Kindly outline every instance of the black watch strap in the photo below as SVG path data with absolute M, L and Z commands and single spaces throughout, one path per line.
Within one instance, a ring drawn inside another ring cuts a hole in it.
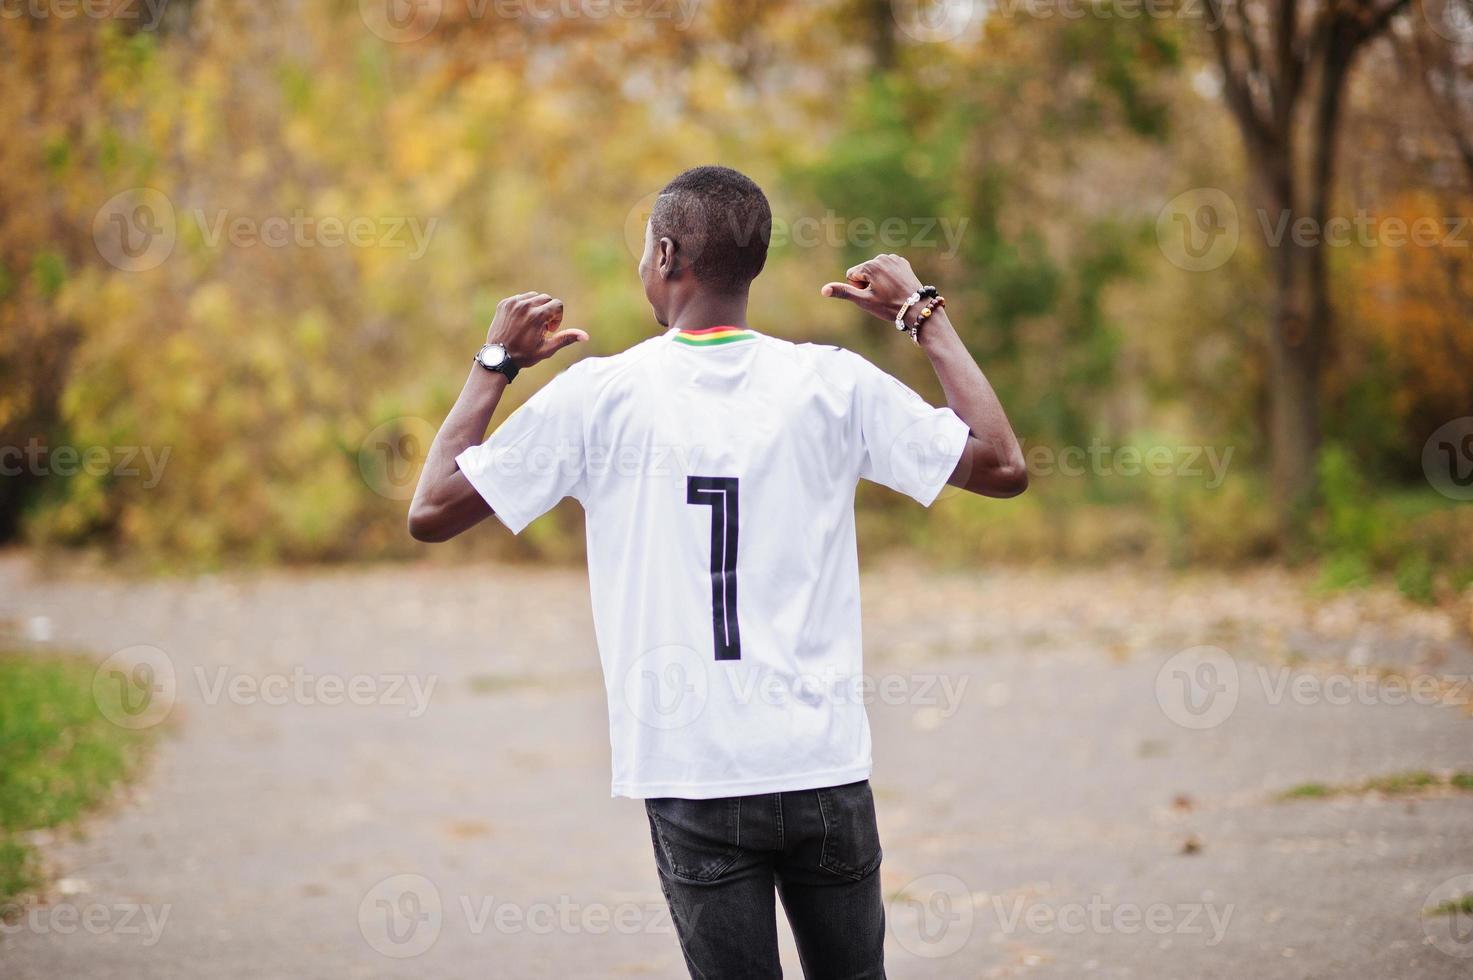
M 473 358 L 474 362 L 488 372 L 499 373 L 503 374 L 509 383 L 513 381 L 521 369 L 512 361 L 510 355 L 502 345 L 488 343 L 481 348 Z M 499 365 L 489 366 L 481 359 L 481 355 L 487 347 L 501 346 L 505 355 Z

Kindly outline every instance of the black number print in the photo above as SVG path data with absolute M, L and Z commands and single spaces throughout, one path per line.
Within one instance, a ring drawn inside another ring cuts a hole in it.
M 712 507 L 710 566 L 715 660 L 741 660 L 740 636 L 737 618 L 737 575 L 736 568 L 738 537 L 738 478 L 689 476 L 687 483 L 687 500 L 688 504 Z

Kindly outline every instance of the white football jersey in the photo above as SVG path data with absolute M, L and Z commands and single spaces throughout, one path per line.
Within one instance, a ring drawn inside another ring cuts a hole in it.
M 825 787 L 867 779 L 871 770 L 871 742 L 864 701 L 872 692 L 863 677 L 854 491 L 860 477 L 882 483 L 929 507 L 952 472 L 968 438 L 968 427 L 949 409 L 933 408 L 907 387 L 849 350 L 789 342 L 728 326 L 697 331 L 670 330 L 614 356 L 583 359 L 552 379 L 456 463 L 513 534 L 568 495 L 584 505 L 593 613 L 609 706 L 614 796 L 711 798 Z

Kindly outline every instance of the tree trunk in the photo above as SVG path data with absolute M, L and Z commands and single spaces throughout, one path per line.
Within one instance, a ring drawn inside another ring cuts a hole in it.
M 1320 362 L 1310 338 L 1324 327 L 1314 321 L 1324 316 L 1324 305 L 1315 300 L 1311 264 L 1324 264 L 1321 251 L 1284 244 L 1287 254 L 1281 258 L 1282 271 L 1278 287 L 1278 300 L 1270 335 L 1270 372 L 1272 475 L 1281 539 L 1288 545 L 1303 535 L 1305 513 L 1313 499 L 1317 458 L 1321 436 L 1319 404 Z
M 1328 340 L 1333 334 L 1333 313 L 1329 294 L 1327 245 L 1324 240 L 1335 176 L 1336 143 L 1345 80 L 1357 47 L 1348 33 L 1332 33 L 1319 69 L 1306 139 L 1308 167 L 1303 180 L 1297 180 L 1288 139 L 1281 158 L 1268 160 L 1264 179 L 1282 212 L 1271 216 L 1272 222 L 1287 215 L 1286 234 L 1276 245 L 1277 300 L 1270 338 L 1271 426 L 1274 492 L 1281 540 L 1290 546 L 1304 539 L 1307 512 L 1313 504 L 1317 481 L 1317 462 L 1321 443 L 1320 390 Z M 1308 218 L 1307 234 L 1299 234 L 1300 218 Z

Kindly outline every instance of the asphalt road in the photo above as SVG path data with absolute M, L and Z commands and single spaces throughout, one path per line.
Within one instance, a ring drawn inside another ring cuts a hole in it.
M 1437 790 L 1402 798 L 1368 794 L 1282 803 L 1275 794 L 1304 782 L 1344 783 L 1405 770 L 1473 770 L 1473 659 L 1462 614 L 1419 610 L 1382 591 L 1316 598 L 1303 579 L 1273 570 L 1179 577 L 1131 570 L 946 572 L 895 565 L 865 575 L 867 657 L 889 924 L 888 967 L 892 978 L 1465 978 L 1473 975 L 1473 919 L 1425 911 L 1472 888 L 1473 793 Z M 76 833 L 40 835 L 53 883 L 0 932 L 0 976 L 12 978 L 684 977 L 680 956 L 656 882 L 642 807 L 608 797 L 606 710 L 582 573 L 568 570 L 403 567 L 135 582 L 80 572 L 43 579 L 22 555 L 0 560 L 0 630 L 112 659 L 104 672 L 150 663 L 157 698 L 126 724 L 162 721 L 160 747 L 148 776 Z

